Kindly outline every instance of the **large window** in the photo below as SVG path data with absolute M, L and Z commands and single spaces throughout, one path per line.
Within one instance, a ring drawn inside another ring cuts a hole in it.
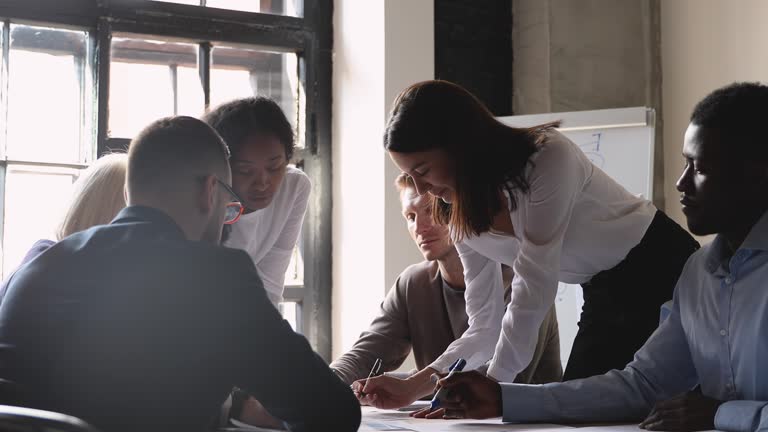
M 299 148 L 293 162 L 311 177 L 314 187 L 302 237 L 286 276 L 286 301 L 279 308 L 297 331 L 303 332 L 322 356 L 330 358 L 330 76 L 331 0 L 268 0 L 186 0 L 164 1 L 140 0 L 10 0 L 0 4 L 2 22 L 0 76 L 0 236 L 2 275 L 12 272 L 35 240 L 52 237 L 74 180 L 99 154 L 125 149 L 133 136 L 151 121 L 167 115 L 200 115 L 207 109 L 226 101 L 256 94 L 271 97 L 279 103 L 295 128 Z

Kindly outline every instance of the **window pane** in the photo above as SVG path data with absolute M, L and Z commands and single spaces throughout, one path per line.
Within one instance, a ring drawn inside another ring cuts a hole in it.
M 302 13 L 303 0 L 207 0 L 206 5 L 210 7 L 250 12 L 257 12 L 271 14 L 283 15 L 301 17 Z
M 204 102 L 202 86 L 197 75 L 197 45 L 189 43 L 119 37 L 114 37 L 112 41 L 112 60 L 110 68 L 109 133 L 110 137 L 131 138 L 151 122 L 160 118 L 173 115 L 188 115 L 197 117 L 203 112 Z
M 211 106 L 213 107 L 233 99 L 257 95 L 269 97 L 275 100 L 281 107 L 293 126 L 296 133 L 298 147 L 303 147 L 303 110 L 304 90 L 298 76 L 298 56 L 294 53 L 280 53 L 263 51 L 239 47 L 214 46 L 212 53 L 211 92 Z
M 85 151 L 92 143 L 90 128 L 86 126 L 84 111 L 90 102 L 91 90 L 84 82 L 87 71 L 86 33 L 82 31 L 71 31 L 11 24 L 11 34 L 9 64 L 9 80 L 7 154 L 8 158 L 37 161 L 82 162 L 89 156 Z
M 18 165 L 9 165 L 6 180 L 3 255 L 3 271 L 4 277 L 14 271 L 35 241 L 42 239 L 55 239 L 55 231 L 69 200 L 73 182 L 79 174 L 78 169 L 41 167 Z M 44 196 L 44 202 L 40 201 Z
M 295 302 L 281 302 L 278 307 L 279 311 L 282 316 L 291 326 L 295 332 L 299 330 L 298 327 L 298 319 L 300 311 L 299 303 Z

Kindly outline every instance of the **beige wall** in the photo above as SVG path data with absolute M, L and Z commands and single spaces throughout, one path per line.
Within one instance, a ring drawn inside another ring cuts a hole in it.
M 661 133 L 663 129 L 661 95 L 659 0 L 513 0 L 513 107 L 515 114 L 527 114 L 647 106 L 657 110 L 657 129 L 654 167 L 655 171 L 653 191 L 654 202 L 660 209 L 664 207 L 664 166 Z
M 721 86 L 736 81 L 768 81 L 768 26 L 764 25 L 768 13 L 768 2 L 761 0 L 676 0 L 661 2 L 661 23 L 663 89 L 665 191 L 667 199 L 667 212 L 678 221 L 685 224 L 677 199 L 679 195 L 675 188 L 675 183 L 681 171 L 683 160 L 681 156 L 682 138 L 694 105 L 709 92 Z
M 654 104 L 658 98 L 654 91 L 658 84 L 657 72 L 657 3 L 653 0 L 580 0 L 576 2 L 569 0 L 514 0 L 513 5 L 513 105 L 515 114 L 527 114 L 628 107 Z

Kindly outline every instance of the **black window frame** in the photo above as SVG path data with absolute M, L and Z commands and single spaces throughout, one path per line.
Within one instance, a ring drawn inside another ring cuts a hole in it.
M 109 97 L 109 73 L 112 34 L 127 33 L 144 36 L 177 38 L 199 44 L 199 71 L 207 108 L 210 97 L 211 41 L 297 53 L 299 79 L 304 88 L 304 123 L 299 133 L 303 134 L 304 148 L 297 149 L 293 160 L 311 179 L 313 187 L 302 233 L 304 256 L 304 287 L 286 286 L 285 301 L 300 303 L 299 326 L 315 350 L 328 362 L 331 357 L 331 153 L 332 25 L 333 7 L 332 0 L 304 0 L 302 17 L 245 12 L 149 0 L 5 0 L 0 5 L 0 19 L 4 24 L 3 51 L 7 54 L 9 23 L 15 23 L 86 30 L 89 35 L 87 51 L 92 65 L 90 78 L 93 83 L 92 132 L 97 156 L 126 148 L 129 140 L 108 137 Z M 6 161 L 0 161 L 0 199 L 4 196 Z M 6 73 L 8 65 L 3 63 Z

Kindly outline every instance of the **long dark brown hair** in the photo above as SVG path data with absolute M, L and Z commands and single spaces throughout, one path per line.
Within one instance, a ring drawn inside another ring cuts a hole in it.
M 531 156 L 538 151 L 548 131 L 559 126 L 559 121 L 526 128 L 510 127 L 498 121 L 488 109 L 472 94 L 458 85 L 445 81 L 433 80 L 413 84 L 402 92 L 395 101 L 384 135 L 384 146 L 386 150 L 400 153 L 409 153 L 440 149 L 447 151 L 454 163 L 456 196 L 452 204 L 448 204 L 439 199 L 434 200 L 434 217 L 439 223 L 451 225 L 456 240 L 489 231 L 494 215 L 502 209 L 500 191 L 507 190 L 510 194 L 512 210 L 516 209 L 518 204 L 512 191 L 516 189 L 526 194 L 531 188 L 525 173 L 526 167 L 531 163 Z

